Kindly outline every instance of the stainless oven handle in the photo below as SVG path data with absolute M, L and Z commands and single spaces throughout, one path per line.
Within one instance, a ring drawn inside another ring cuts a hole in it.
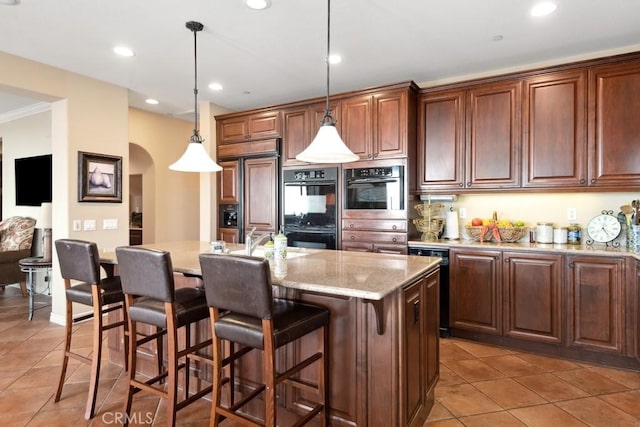
M 394 183 L 398 182 L 398 179 L 392 178 L 388 179 L 380 178 L 363 178 L 359 179 L 349 179 L 347 180 L 347 184 L 356 184 L 365 183 L 369 184 L 374 183 Z

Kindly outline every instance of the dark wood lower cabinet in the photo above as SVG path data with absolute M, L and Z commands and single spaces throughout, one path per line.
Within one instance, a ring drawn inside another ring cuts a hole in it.
M 504 317 L 504 334 L 511 337 L 535 341 L 554 343 L 559 343 L 563 340 L 562 325 L 562 304 L 563 256 L 555 254 L 536 254 L 504 252 L 503 274 L 504 292 L 503 298 L 505 302 Z
M 580 360 L 636 369 L 640 369 L 640 327 L 637 314 L 640 303 L 640 293 L 636 289 L 640 279 L 635 260 L 626 260 L 621 256 L 572 255 L 559 253 L 486 249 L 457 248 L 450 250 L 450 304 L 452 336 Z
M 623 328 L 624 316 L 623 303 L 624 289 L 623 285 L 624 261 L 620 258 L 614 258 L 579 256 L 568 256 L 567 260 L 568 266 L 568 305 L 567 309 L 568 339 L 568 346 L 617 353 L 623 353 Z
M 501 251 L 495 250 L 450 250 L 450 325 L 454 328 L 493 334 L 502 334 L 502 298 Z

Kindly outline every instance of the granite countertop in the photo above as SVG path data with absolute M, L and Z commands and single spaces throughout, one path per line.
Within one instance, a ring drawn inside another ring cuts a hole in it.
M 437 267 L 441 261 L 440 258 L 361 252 L 300 248 L 288 247 L 288 259 L 281 261 L 270 261 L 272 272 L 272 280 L 274 284 L 289 288 L 317 292 L 326 294 L 375 300 L 380 300 L 394 291 L 411 283 L 416 279 Z M 199 253 L 209 252 L 209 242 L 188 241 L 145 244 L 141 247 L 170 251 L 175 272 L 200 276 Z M 101 252 L 101 263 L 117 263 L 115 252 Z M 245 245 L 237 244 L 226 244 L 226 248 L 235 254 L 242 254 Z M 257 254 L 262 249 L 258 245 Z
M 551 252 L 565 254 L 606 256 L 629 256 L 634 258 L 640 260 L 640 252 L 623 246 L 617 247 L 607 246 L 604 244 L 587 245 L 583 243 L 579 245 L 561 244 L 547 244 L 523 242 L 508 243 L 490 242 L 482 242 L 462 239 L 458 240 L 453 240 L 442 239 L 434 241 L 410 240 L 407 245 L 414 248 L 427 247 L 460 248 L 491 249 L 512 250 L 538 252 Z

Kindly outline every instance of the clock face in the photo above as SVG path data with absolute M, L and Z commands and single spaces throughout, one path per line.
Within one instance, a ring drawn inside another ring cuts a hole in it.
M 604 243 L 614 240 L 619 234 L 621 230 L 621 225 L 617 218 L 611 215 L 603 214 L 595 217 L 588 223 L 587 230 L 590 238 L 594 241 Z

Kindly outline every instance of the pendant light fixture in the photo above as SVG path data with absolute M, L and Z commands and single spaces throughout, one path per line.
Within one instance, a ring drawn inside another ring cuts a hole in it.
M 176 162 L 169 166 L 170 170 L 189 172 L 216 172 L 223 169 L 208 155 L 202 143 L 205 140 L 199 135 L 198 121 L 199 117 L 197 95 L 198 95 L 197 82 L 197 33 L 203 29 L 203 24 L 193 21 L 186 22 L 186 28 L 193 32 L 194 38 L 194 62 L 195 66 L 194 101 L 194 125 L 193 134 L 189 139 L 189 143 L 185 152 Z
M 330 65 L 329 61 L 330 49 L 330 6 L 331 0 L 327 0 L 328 6 L 327 11 L 327 54 L 325 59 L 326 63 L 326 102 L 325 113 L 322 120 L 320 128 L 316 136 L 308 147 L 296 156 L 297 160 L 313 163 L 344 163 L 359 160 L 359 156 L 353 153 L 343 142 L 338 133 L 335 125 L 335 121 L 330 112 L 329 98 L 330 88 Z

